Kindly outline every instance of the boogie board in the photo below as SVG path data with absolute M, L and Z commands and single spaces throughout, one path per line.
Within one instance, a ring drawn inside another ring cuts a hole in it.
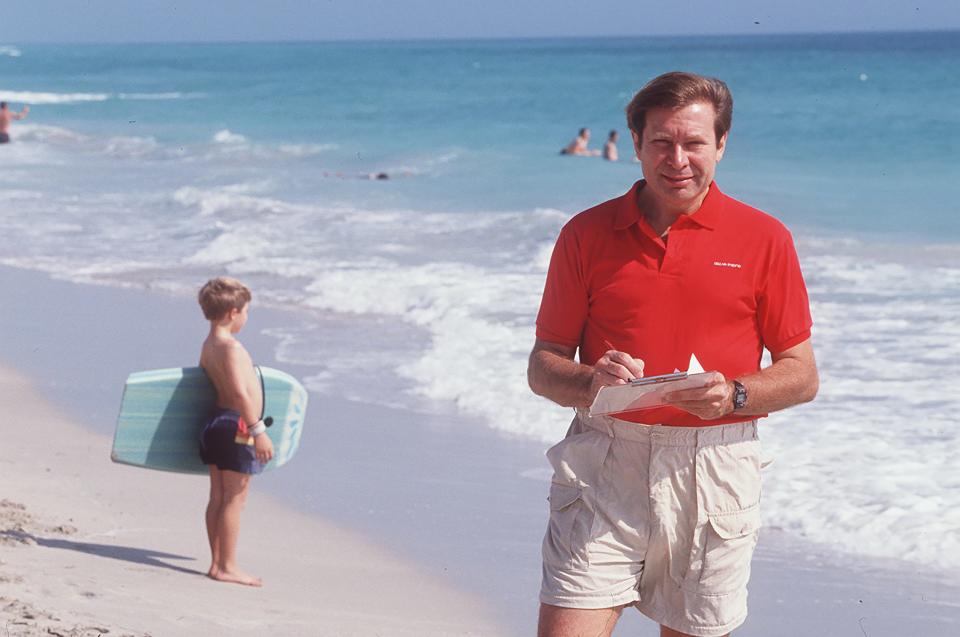
M 202 428 L 216 408 L 216 391 L 203 369 L 198 367 L 153 370 L 131 373 L 126 382 L 111 454 L 113 462 L 154 469 L 184 473 L 209 473 L 199 456 L 199 436 Z M 274 457 L 263 469 L 268 470 L 281 466 L 290 460 L 298 448 L 307 404 L 307 392 L 295 378 L 278 370 L 257 366 L 263 392 L 264 420 L 272 424 L 266 429 L 274 447 Z

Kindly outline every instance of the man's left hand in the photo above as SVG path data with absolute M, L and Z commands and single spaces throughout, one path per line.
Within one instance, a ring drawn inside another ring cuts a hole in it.
M 664 395 L 664 399 L 669 405 L 679 408 L 704 420 L 710 420 L 722 417 L 733 411 L 733 387 L 720 372 L 711 372 L 712 376 L 707 385 L 703 387 L 670 392 Z

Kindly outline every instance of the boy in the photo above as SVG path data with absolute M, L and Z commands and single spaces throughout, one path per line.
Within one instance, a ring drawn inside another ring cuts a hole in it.
M 250 356 L 235 336 L 246 324 L 251 294 L 248 288 L 234 278 L 220 277 L 208 281 L 199 291 L 198 300 L 206 319 L 210 321 L 210 331 L 202 347 L 200 364 L 217 390 L 217 410 L 200 434 L 200 456 L 209 467 L 211 483 L 209 501 L 206 511 L 206 525 L 212 558 L 208 576 L 216 580 L 260 587 L 263 580 L 240 571 L 235 560 L 241 513 L 248 493 L 251 475 L 259 473 L 273 456 L 273 447 L 261 418 L 263 408 L 262 389 Z

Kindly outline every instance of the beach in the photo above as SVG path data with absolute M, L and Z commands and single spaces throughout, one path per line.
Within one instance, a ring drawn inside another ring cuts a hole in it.
M 723 78 L 735 95 L 734 123 L 716 179 L 723 192 L 783 220 L 794 238 L 810 298 L 820 389 L 816 401 L 772 414 L 759 425 L 765 458 L 761 538 L 754 561 L 749 619 L 736 635 L 960 635 L 960 320 L 960 183 L 948 158 L 960 153 L 960 32 L 758 36 L 577 38 L 456 41 L 126 44 L 19 44 L 0 51 L 0 98 L 31 105 L 29 119 L 15 122 L 0 155 L 0 360 L 9 434 L 0 443 L 0 587 L 6 632 L 80 634 L 87 628 L 133 635 L 281 634 L 328 635 L 469 634 L 517 636 L 534 634 L 550 473 L 544 452 L 564 436 L 572 412 L 531 393 L 525 374 L 546 270 L 557 234 L 573 214 L 625 192 L 642 174 L 630 154 L 622 109 L 644 80 L 679 67 Z M 310 404 L 300 450 L 288 465 L 255 478 L 240 539 L 240 565 L 267 580 L 259 592 L 206 580 L 205 480 L 114 465 L 108 457 L 125 379 L 133 371 L 195 365 L 206 327 L 194 297 L 202 282 L 222 274 L 249 284 L 255 299 L 241 339 L 257 363 L 291 373 L 309 390 Z M 621 162 L 558 155 L 558 149 L 586 125 L 598 140 L 619 129 Z M 636 613 L 626 613 L 615 635 L 651 637 L 658 631 Z
M 202 519 L 207 486 L 203 477 L 166 474 L 109 463 L 109 438 L 82 426 L 44 399 L 25 376 L 5 367 L 0 372 L 0 403 L 15 426 L 7 430 L 0 459 L 0 470 L 7 484 L 0 501 L 0 630 L 5 636 L 46 635 L 92 636 L 107 635 L 225 635 L 270 633 L 281 635 L 503 635 L 489 605 L 457 590 L 443 576 L 341 527 L 298 512 L 258 493 L 251 498 L 243 519 L 241 555 L 245 566 L 265 579 L 263 589 L 221 584 L 204 577 L 209 559 Z
M 0 465 L 8 487 L 0 493 L 0 616 L 11 635 L 43 635 L 48 628 L 66 635 L 120 634 L 161 636 L 273 633 L 287 635 L 528 635 L 534 632 L 539 580 L 539 544 L 546 518 L 547 466 L 541 446 L 485 430 L 456 427 L 440 418 L 365 405 L 314 391 L 301 449 L 288 467 L 256 478 L 244 517 L 239 551 L 242 565 L 266 580 L 261 590 L 212 582 L 203 576 L 208 555 L 202 521 L 207 485 L 202 477 L 163 473 L 112 464 L 109 460 L 110 437 L 126 368 L 143 362 L 144 334 L 166 347 L 152 359 L 161 367 L 169 357 L 183 360 L 204 332 L 192 300 L 167 294 L 67 283 L 37 273 L 1 268 L 0 290 L 8 299 L 19 294 L 18 312 L 2 314 L 5 353 L 1 397 L 11 423 L 0 451 Z M 751 585 L 751 616 L 737 635 L 947 635 L 960 627 L 960 583 L 949 575 L 886 560 L 869 560 L 793 539 L 781 530 L 767 527 L 762 532 Z M 290 321 L 289 312 L 254 308 L 246 340 L 251 351 L 267 349 L 269 321 Z M 635 612 L 626 613 L 615 635 L 656 635 L 655 628 Z M 72 341 L 88 363 L 55 362 L 63 348 Z M 50 313 L 57 303 L 71 307 L 70 313 Z M 83 374 L 86 364 L 103 372 Z

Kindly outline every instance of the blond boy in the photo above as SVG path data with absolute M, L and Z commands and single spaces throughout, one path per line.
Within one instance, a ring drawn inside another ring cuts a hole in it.
M 212 558 L 208 576 L 215 580 L 260 587 L 263 580 L 239 570 L 235 560 L 241 513 L 247 496 L 251 476 L 260 472 L 273 455 L 273 446 L 261 418 L 263 408 L 262 389 L 250 356 L 235 336 L 246 324 L 251 296 L 249 289 L 234 278 L 220 277 L 208 281 L 200 290 L 198 300 L 205 317 L 210 323 L 209 333 L 202 347 L 200 364 L 216 388 L 218 408 L 200 434 L 200 456 L 210 471 L 210 494 L 206 514 L 206 525 Z

